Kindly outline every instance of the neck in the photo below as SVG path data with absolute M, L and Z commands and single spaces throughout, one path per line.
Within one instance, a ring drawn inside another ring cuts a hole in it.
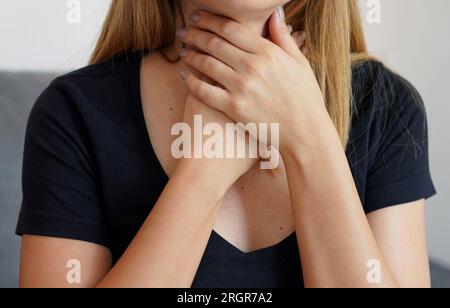
M 193 25 L 189 17 L 194 13 L 200 10 L 209 11 L 212 13 L 226 17 L 239 23 L 251 31 L 262 36 L 266 36 L 268 32 L 267 27 L 268 20 L 276 9 L 276 7 L 263 9 L 259 11 L 244 12 L 234 11 L 221 12 L 208 8 L 199 6 L 191 1 L 180 1 L 182 4 L 182 13 L 187 26 Z M 179 51 L 182 45 L 178 38 L 173 45 L 165 49 L 163 53 L 167 59 L 175 59 L 179 58 Z M 177 27 L 181 28 L 182 26 L 181 22 L 179 22 Z

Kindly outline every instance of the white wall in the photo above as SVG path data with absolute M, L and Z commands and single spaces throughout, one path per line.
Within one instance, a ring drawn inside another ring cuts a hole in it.
M 24 0 L 0 0 L 0 69 L 7 70 L 56 70 L 61 71 L 85 65 L 89 54 L 93 47 L 101 25 L 110 2 L 109 0 L 79 0 L 81 11 L 80 23 L 68 23 L 67 18 L 72 9 L 66 7 L 72 0 L 40 0 L 36 1 Z
M 449 75 L 450 71 L 450 20 L 447 16 L 450 11 L 450 1 L 446 0 L 381 0 L 381 24 L 366 24 L 366 30 L 371 51 L 382 58 L 392 67 L 413 82 L 422 94 L 427 105 L 429 117 L 432 172 L 439 194 L 428 202 L 427 211 L 428 234 L 431 255 L 450 266 L 450 188 L 450 147 L 449 143 L 450 125 Z M 15 70 L 66 70 L 84 65 L 92 48 L 107 7 L 110 0 L 81 0 L 81 24 L 71 24 L 67 22 L 67 0 L 41 0 L 37 1 L 23 0 L 2 0 L 0 7 L 0 69 Z M 365 14 L 368 0 L 360 0 Z
M 429 127 L 431 166 L 433 179 L 439 194 L 427 202 L 427 214 L 428 236 L 431 255 L 450 266 L 450 136 L 450 96 L 449 92 L 450 74 L 450 22 L 448 15 L 450 11 L 450 0 L 382 0 L 382 19 L 380 24 L 366 24 L 366 31 L 370 49 L 374 54 L 381 57 L 387 64 L 407 78 L 419 89 L 427 106 Z M 360 0 L 364 9 L 367 0 Z

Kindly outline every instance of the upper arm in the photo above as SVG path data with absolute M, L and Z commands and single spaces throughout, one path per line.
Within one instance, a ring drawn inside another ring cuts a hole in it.
M 423 199 L 428 199 L 436 193 L 430 172 L 429 163 L 428 125 L 426 107 L 418 91 L 409 82 L 380 64 L 378 64 L 368 65 L 368 69 L 355 78 L 359 82 L 364 86 L 357 92 L 355 100 L 360 101 L 356 111 L 355 122 L 356 130 L 352 135 L 352 144 L 355 148 L 351 162 L 362 171 L 360 176 L 362 184 L 360 188 L 364 188 L 363 203 L 365 212 L 370 213 L 392 206 L 410 203 Z
M 378 64 L 379 71 L 373 92 L 374 102 L 370 130 L 370 148 L 369 161 L 367 173 L 364 206 L 370 224 L 379 246 L 388 265 L 401 287 L 430 287 L 429 265 L 426 241 L 424 201 L 436 193 L 430 173 L 429 166 L 427 115 L 425 105 L 417 90 L 406 80 Z
M 368 215 L 368 220 L 374 235 L 388 266 L 401 287 L 422 287 L 426 288 L 430 287 L 430 274 L 426 238 L 424 204 L 424 200 L 387 208 L 373 212 Z
M 19 287 L 30 288 L 36 287 L 43 288 L 86 287 L 95 287 L 103 278 L 112 267 L 112 260 L 110 251 L 106 248 L 102 246 L 85 242 L 65 239 L 25 235 L 22 240 L 22 244 Z
M 55 82 L 44 91 L 35 104 L 28 121 L 24 151 L 22 183 L 23 189 L 23 201 L 16 232 L 23 236 L 20 285 L 25 287 L 66 286 L 67 260 L 79 260 L 83 269 L 81 286 L 92 286 L 111 264 L 111 256 L 107 248 L 109 244 L 108 231 L 105 220 L 95 161 L 88 134 L 80 111 L 80 99 L 68 90 L 62 82 Z

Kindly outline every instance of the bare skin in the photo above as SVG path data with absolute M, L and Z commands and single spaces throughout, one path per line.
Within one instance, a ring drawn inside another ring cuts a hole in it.
M 113 266 L 109 249 L 97 245 L 71 240 L 29 236 L 23 238 L 20 283 L 22 287 L 67 287 L 65 261 L 75 258 L 82 262 L 82 283 L 76 287 L 190 287 L 206 246 L 210 234 L 213 229 L 242 251 L 251 251 L 276 244 L 293 232 L 297 231 L 302 258 L 305 284 L 310 287 L 346 286 L 359 287 L 371 287 L 366 280 L 366 260 L 376 258 L 382 263 L 383 281 L 381 287 L 430 287 L 424 224 L 424 200 L 379 211 L 365 216 L 340 142 L 330 122 L 320 108 L 309 109 L 320 121 L 322 127 L 292 127 L 292 131 L 302 131 L 299 135 L 286 136 L 280 149 L 284 160 L 284 166 L 278 174 L 259 170 L 254 160 L 183 160 L 177 163 L 170 154 L 170 127 L 181 120 L 190 122 L 194 114 L 200 113 L 210 121 L 225 123 L 244 119 L 259 122 L 263 119 L 252 119 L 250 114 L 229 112 L 226 106 L 213 106 L 199 94 L 195 74 L 189 75 L 186 88 L 178 73 L 187 68 L 202 71 L 188 60 L 176 65 L 168 64 L 158 53 L 152 53 L 144 60 L 141 70 L 141 90 L 144 112 L 151 141 L 159 160 L 170 178 L 169 183 L 143 226 L 119 262 Z M 272 14 L 275 7 L 286 2 L 278 0 L 246 1 L 246 5 L 253 9 L 250 19 L 243 9 L 236 11 L 214 6 L 217 13 L 231 17 L 251 33 L 260 34 L 265 23 Z M 276 42 L 285 53 L 296 61 L 303 60 L 294 40 L 288 42 L 283 28 L 272 27 L 273 34 L 281 39 Z M 293 123 L 268 106 L 261 114 L 266 122 Z M 187 14 L 207 8 L 211 0 L 185 0 Z M 326 146 L 307 137 L 305 129 L 314 129 L 327 141 Z M 306 93 L 317 93 L 314 83 L 304 79 Z M 303 99 L 316 104 L 321 103 L 319 95 Z M 266 5 L 257 15 L 253 8 Z M 211 23 L 223 21 L 211 15 Z M 200 27 L 208 27 L 206 22 Z
M 287 180 L 284 169 L 280 169 L 279 172 L 273 173 L 261 170 L 257 165 L 242 177 L 227 191 L 214 224 L 214 229 L 231 243 L 243 251 L 247 252 L 270 246 L 279 242 L 294 232 Z M 183 67 L 182 63 L 175 66 L 166 62 L 158 52 L 145 59 L 141 76 L 144 85 L 143 100 L 156 103 L 143 105 L 153 147 L 164 169 L 169 176 L 175 171 L 177 162 L 172 156 L 170 151 L 172 142 L 176 137 L 170 138 L 164 137 L 174 124 L 180 122 L 183 116 L 186 93 L 173 92 L 173 88 L 184 89 L 185 87 L 178 73 Z M 168 72 L 173 79 L 168 80 L 159 78 Z M 173 97 L 168 98 L 166 94 L 172 92 Z

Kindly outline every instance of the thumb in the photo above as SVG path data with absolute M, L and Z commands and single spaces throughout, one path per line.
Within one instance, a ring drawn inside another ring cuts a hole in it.
M 272 15 L 269 21 L 269 29 L 270 35 L 272 42 L 277 45 L 290 55 L 296 59 L 298 58 L 300 52 L 299 48 L 296 43 L 291 36 L 290 30 L 288 28 L 285 21 L 285 15 L 283 7 L 279 6 L 276 10 Z

